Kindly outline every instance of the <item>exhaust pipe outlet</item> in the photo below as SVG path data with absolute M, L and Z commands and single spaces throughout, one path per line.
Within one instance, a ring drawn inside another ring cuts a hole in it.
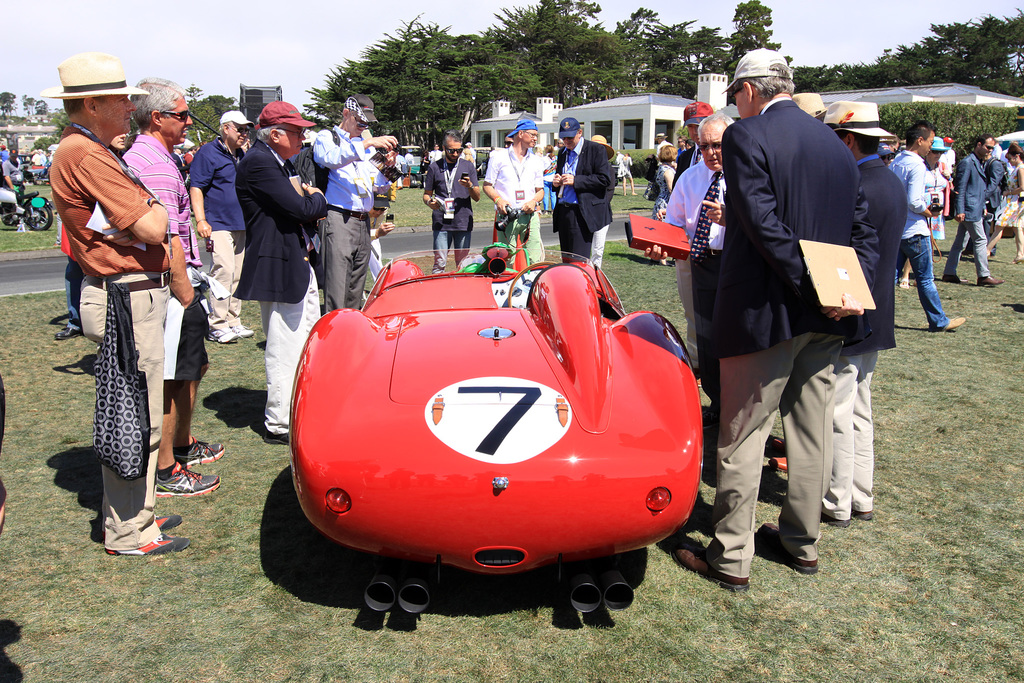
M 379 573 L 374 575 L 364 591 L 364 601 L 367 607 L 375 611 L 382 612 L 390 610 L 394 604 L 398 593 L 397 582 L 390 574 Z
M 569 584 L 570 601 L 573 608 L 581 612 L 587 613 L 592 612 L 600 606 L 602 599 L 602 593 L 589 573 L 580 573 L 571 578 Z
M 609 569 L 601 574 L 599 578 L 604 605 L 609 611 L 621 611 L 630 607 L 634 599 L 634 591 L 617 569 Z
M 424 579 L 420 577 L 410 577 L 405 580 L 398 591 L 398 603 L 401 608 L 407 612 L 413 614 L 419 614 L 426 610 L 430 602 L 430 591 L 428 582 Z

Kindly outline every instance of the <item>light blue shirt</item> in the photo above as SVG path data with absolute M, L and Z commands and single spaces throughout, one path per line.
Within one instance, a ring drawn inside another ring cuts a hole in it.
M 339 144 L 335 145 L 331 131 L 325 130 L 319 133 L 313 145 L 314 160 L 323 167 L 330 169 L 325 197 L 328 203 L 334 206 L 356 212 L 368 212 L 373 206 L 373 196 L 375 192 L 384 193 L 391 186 L 385 176 L 368 160 L 376 151 L 364 149 L 362 138 L 353 139 L 339 127 L 334 128 L 339 137 Z
M 924 159 L 917 154 L 904 149 L 895 158 L 888 168 L 900 179 L 904 186 L 907 200 L 908 212 L 901 240 L 920 235 L 930 235 L 927 219 L 923 214 L 930 204 L 928 195 L 925 191 L 925 176 L 927 169 Z
M 566 150 L 565 162 L 563 168 L 563 174 L 576 175 L 579 160 L 585 140 L 581 137 L 574 150 Z M 574 204 L 578 203 L 578 199 L 574 187 L 570 185 L 564 185 L 558 201 L 565 204 Z

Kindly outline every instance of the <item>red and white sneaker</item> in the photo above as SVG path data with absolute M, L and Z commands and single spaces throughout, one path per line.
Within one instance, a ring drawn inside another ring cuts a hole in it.
M 110 555 L 154 555 L 180 551 L 186 549 L 190 544 L 190 539 L 182 537 L 173 537 L 162 534 L 160 534 L 154 541 L 140 548 L 131 550 L 114 550 L 107 548 L 106 553 Z

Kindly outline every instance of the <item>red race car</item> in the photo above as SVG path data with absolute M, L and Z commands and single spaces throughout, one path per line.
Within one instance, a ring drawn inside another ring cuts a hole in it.
M 523 267 L 522 255 L 503 245 L 494 245 L 464 262 L 459 272 L 429 274 L 433 253 L 400 256 L 382 270 L 362 310 L 337 310 L 325 316 L 313 327 L 299 366 L 292 403 L 291 457 L 294 483 L 303 512 L 321 533 L 343 546 L 395 560 L 451 566 L 483 574 L 519 573 L 549 564 L 593 561 L 647 546 L 675 533 L 690 517 L 698 488 L 703 450 L 699 392 L 680 336 L 666 319 L 650 311 L 627 314 L 605 274 L 584 259 L 556 252 L 551 260 Z M 632 601 L 632 589 L 615 569 L 575 574 L 570 581 L 570 596 L 576 609 L 623 608 Z M 368 606 L 387 611 L 396 601 L 409 612 L 422 611 L 429 602 L 429 584 L 419 575 L 401 582 L 387 563 L 365 591 Z

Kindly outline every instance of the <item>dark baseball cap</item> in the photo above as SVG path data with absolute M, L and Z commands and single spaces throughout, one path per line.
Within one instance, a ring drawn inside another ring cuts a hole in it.
M 567 117 L 560 122 L 559 127 L 559 137 L 564 138 L 573 138 L 582 129 L 577 119 L 571 117 Z

